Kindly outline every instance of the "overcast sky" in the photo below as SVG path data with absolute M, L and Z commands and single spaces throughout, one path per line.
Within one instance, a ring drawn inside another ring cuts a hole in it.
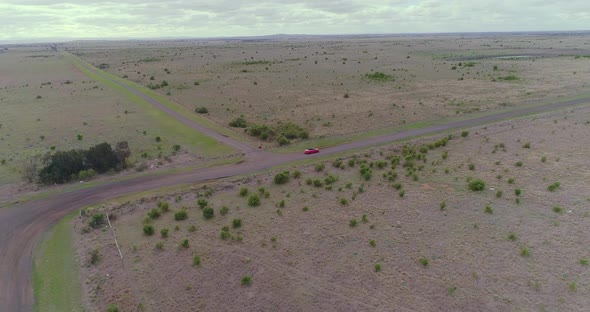
M 0 40 L 39 38 L 105 38 L 128 37 L 197 37 L 263 35 L 283 33 L 294 34 L 336 34 L 446 32 L 559 30 L 590 30 L 590 0 L 358 0 L 224 0 L 212 1 L 194 0 L 120 0 L 116 1 L 74 0 L 0 0 Z

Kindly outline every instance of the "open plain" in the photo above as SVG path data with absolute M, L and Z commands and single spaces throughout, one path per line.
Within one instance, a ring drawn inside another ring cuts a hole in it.
M 3 206 L 0 210 L 0 301 L 12 311 L 192 311 L 197 310 L 372 311 L 585 311 L 589 299 L 587 232 L 590 202 L 588 160 L 590 129 L 590 40 L 586 34 L 565 35 L 548 33 L 393 36 L 287 36 L 200 40 L 74 41 L 55 45 L 11 46 L 0 53 L 1 155 Z M 99 176 L 95 182 L 48 187 L 16 182 L 27 160 L 47 152 L 87 147 L 102 142 L 128 141 L 132 152 L 126 171 Z M 320 147 L 321 153 L 311 156 L 301 154 L 304 147 Z

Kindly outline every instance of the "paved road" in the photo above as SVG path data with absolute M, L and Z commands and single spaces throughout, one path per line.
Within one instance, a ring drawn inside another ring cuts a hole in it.
M 184 183 L 192 183 L 251 173 L 278 165 L 316 156 L 299 153 L 287 154 L 273 154 L 259 151 L 242 143 L 218 134 L 202 127 L 168 109 L 157 101 L 126 85 L 120 84 L 193 128 L 203 132 L 245 153 L 248 160 L 243 163 L 212 168 L 198 169 L 190 172 L 153 176 L 144 176 L 122 181 L 117 181 L 84 189 L 69 192 L 0 209 L 0 312 L 9 311 L 32 311 L 34 300 L 31 282 L 32 270 L 32 254 L 36 243 L 42 234 L 63 217 L 76 209 L 122 195 Z M 321 155 L 331 154 L 412 137 L 436 133 L 446 130 L 468 127 L 515 117 L 538 113 L 589 103 L 590 98 L 576 100 L 507 112 L 418 129 L 405 131 L 323 149 Z

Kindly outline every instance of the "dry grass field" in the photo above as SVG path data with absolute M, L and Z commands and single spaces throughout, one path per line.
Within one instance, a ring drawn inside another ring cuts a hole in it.
M 306 38 L 271 40 L 196 40 L 119 42 L 76 42 L 65 44 L 64 48 L 97 66 L 103 64 L 109 72 L 146 86 L 161 85 L 164 80 L 168 85 L 155 90 L 192 110 L 207 107 L 209 118 L 225 126 L 233 119 L 243 114 L 248 122 L 273 124 L 291 121 L 310 131 L 312 138 L 323 137 L 331 138 L 373 130 L 381 131 L 409 124 L 528 104 L 555 100 L 587 91 L 590 74 L 590 38 L 586 35 L 569 36 L 557 35 L 526 35 L 514 36 L 470 35 L 462 36 L 444 36 L 349 38 Z
M 446 145 L 431 149 L 425 147 L 446 135 L 371 149 L 364 153 L 344 156 L 341 164 L 332 160 L 286 168 L 290 173 L 289 181 L 279 185 L 273 182 L 275 174 L 283 170 L 216 182 L 170 193 L 85 209 L 86 216 L 72 219 L 85 302 L 89 311 L 104 311 L 108 305 L 116 305 L 124 311 L 233 311 L 238 310 L 277 311 L 586 311 L 590 303 L 590 251 L 585 247 L 590 239 L 590 203 L 589 186 L 590 107 L 581 107 L 452 133 Z M 123 255 L 121 260 L 108 225 L 89 227 L 90 215 L 108 211 Z M 184 209 L 188 219 L 176 221 L 174 216 Z M 370 169 L 371 176 L 359 174 L 363 164 Z M 206 220 L 203 211 L 213 208 L 214 216 Z M 476 190 L 480 179 L 485 183 L 481 190 Z
M 218 148 L 203 148 L 193 130 L 186 127 L 132 94 L 95 80 L 85 74 L 61 53 L 50 50 L 46 47 L 12 47 L 0 54 L 0 174 L 0 185 L 20 181 L 21 163 L 33 155 L 40 155 L 53 150 L 67 150 L 77 148 L 86 148 L 105 141 L 113 145 L 121 141 L 128 141 L 132 152 L 133 161 L 141 161 L 145 159 L 162 158 L 171 154 L 176 143 L 181 146 L 181 153 L 207 157 L 229 151 Z

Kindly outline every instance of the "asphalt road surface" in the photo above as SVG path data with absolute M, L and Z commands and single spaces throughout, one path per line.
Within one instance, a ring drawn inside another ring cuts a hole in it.
M 32 256 L 35 245 L 43 233 L 67 214 L 79 208 L 123 195 L 184 183 L 193 183 L 252 173 L 278 165 L 321 155 L 332 154 L 413 137 L 438 133 L 442 131 L 474 126 L 526 115 L 545 112 L 583 104 L 590 103 L 590 98 L 586 98 L 500 113 L 464 120 L 386 135 L 376 137 L 323 149 L 319 154 L 305 156 L 302 152 L 289 154 L 274 154 L 257 150 L 256 148 L 222 135 L 195 123 L 168 108 L 154 99 L 127 85 L 113 81 L 166 112 L 184 124 L 240 151 L 246 156 L 247 161 L 237 164 L 193 170 L 188 172 L 151 176 L 143 176 L 131 179 L 102 184 L 84 189 L 76 190 L 0 209 L 0 312 L 9 311 L 32 311 L 34 303 L 32 284 Z

